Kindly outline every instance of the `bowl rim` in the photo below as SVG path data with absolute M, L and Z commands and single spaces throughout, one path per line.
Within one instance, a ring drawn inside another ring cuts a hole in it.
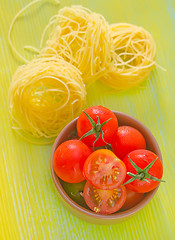
M 58 182 L 58 178 L 55 173 L 53 167 L 53 158 L 55 150 L 57 149 L 59 140 L 64 136 L 64 131 L 77 121 L 78 117 L 77 117 L 70 122 L 64 127 L 55 140 L 55 141 L 52 147 L 51 154 L 50 163 L 50 167 L 52 179 L 59 195 L 60 195 L 63 201 L 64 201 L 74 209 L 78 211 L 79 213 L 87 215 L 96 219 L 112 220 L 117 219 L 122 219 L 130 216 L 136 213 L 147 205 L 148 203 L 153 197 L 157 191 L 159 187 L 159 185 L 154 189 L 146 194 L 143 199 L 138 204 L 131 208 L 127 210 L 121 211 L 122 212 L 119 211 L 115 213 L 107 215 L 103 215 L 98 213 L 96 213 L 91 210 L 85 208 L 81 206 L 74 201 L 67 195 L 62 186 L 59 180 L 59 184 Z M 125 113 L 119 111 L 111 110 L 115 115 L 119 114 L 120 116 L 125 117 L 130 119 L 136 123 L 142 128 L 144 129 L 154 142 L 155 147 L 156 149 L 156 153 L 159 157 L 162 163 L 163 163 L 162 156 L 159 146 L 155 138 L 150 130 L 141 122 L 137 119 Z

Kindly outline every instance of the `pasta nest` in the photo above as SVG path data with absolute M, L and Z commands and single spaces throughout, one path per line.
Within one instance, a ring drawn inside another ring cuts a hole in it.
M 9 109 L 13 124 L 13 128 L 26 139 L 33 143 L 46 144 L 53 142 L 56 137 L 64 126 L 81 113 L 84 107 L 86 96 L 85 86 L 82 80 L 81 73 L 77 68 L 60 57 L 43 57 L 41 58 L 37 58 L 25 65 L 19 67 L 13 77 L 9 92 Z
M 123 23 L 116 24 L 110 25 L 110 32 L 113 42 L 113 53 L 111 56 L 111 62 L 108 69 L 107 73 L 101 78 L 101 81 L 110 86 L 118 90 L 125 90 L 137 85 L 141 83 L 149 74 L 155 64 L 156 45 L 150 33 L 143 28 L 135 25 Z

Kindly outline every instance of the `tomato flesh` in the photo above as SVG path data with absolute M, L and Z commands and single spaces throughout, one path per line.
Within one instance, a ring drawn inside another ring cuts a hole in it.
M 117 155 L 116 156 L 122 159 L 129 153 L 135 150 L 140 149 L 146 149 L 146 142 L 142 134 L 136 129 L 132 127 L 128 126 L 120 126 L 118 129 L 118 130 L 114 135 L 112 143 L 113 152 Z
M 115 212 L 119 210 L 123 205 L 126 199 L 126 188 L 123 186 L 121 186 L 115 189 L 111 190 L 104 190 L 98 189 L 93 186 L 88 182 L 86 182 L 84 190 L 84 198 L 86 203 L 89 207 L 92 210 L 97 213 L 104 214 L 110 214 Z
M 137 173 L 137 172 L 130 162 L 129 157 L 130 157 L 133 162 L 139 167 L 142 169 L 143 169 L 155 159 L 157 158 L 152 167 L 149 169 L 148 174 L 159 179 L 161 179 L 163 174 L 163 166 L 161 162 L 160 158 L 158 158 L 156 154 L 148 150 L 135 150 L 128 154 L 123 160 L 124 164 L 125 163 L 127 171 L 128 172 L 135 174 Z M 142 181 L 138 179 L 137 179 L 132 182 L 127 184 L 126 183 L 126 187 L 131 190 L 136 192 L 143 193 L 148 192 L 152 190 L 158 186 L 160 182 L 149 179 L 148 180 L 147 178 L 148 182 L 144 180 Z M 129 175 L 126 175 L 125 183 L 126 182 L 131 178 Z
M 85 162 L 87 158 L 92 152 L 92 150 L 82 142 L 78 140 L 68 140 L 59 145 L 55 152 L 53 159 L 53 166 L 54 170 L 58 177 L 62 179 L 63 181 L 71 183 L 77 183 L 82 181 L 86 179 L 84 178 L 83 173 L 83 167 Z
M 112 151 L 105 149 L 99 149 L 101 150 L 97 150 L 90 155 L 87 159 L 84 165 L 83 172 L 86 179 L 88 181 L 94 186 L 99 189 L 108 190 L 116 188 L 120 185 L 121 185 L 124 180 L 126 176 L 126 168 L 124 163 L 119 159 L 116 156 Z

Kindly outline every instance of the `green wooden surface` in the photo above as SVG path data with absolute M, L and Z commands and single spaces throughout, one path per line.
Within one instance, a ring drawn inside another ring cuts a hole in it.
M 0 126 L 0 240 L 7 240 L 48 239 L 61 240 L 74 239 L 79 240 L 114 239 L 168 240 L 175 239 L 175 193 L 174 189 L 175 177 L 174 139 L 175 133 L 175 98 L 174 94 L 175 84 L 174 57 L 175 49 L 174 45 L 175 33 L 175 1 L 171 0 L 86 0 L 61 1 L 60 5 L 49 4 L 47 0 L 44 4 L 39 3 L 24 15 L 16 22 L 12 35 L 16 47 L 24 54 L 22 46 L 27 44 L 38 47 L 42 31 L 52 15 L 57 13 L 58 9 L 66 5 L 75 4 L 80 4 L 104 15 L 109 23 L 120 22 L 127 22 L 141 25 L 149 31 L 153 36 L 157 45 L 157 62 L 168 70 L 164 72 L 157 68 L 153 70 L 148 80 L 143 83 L 141 87 L 133 89 L 124 93 L 118 93 L 98 82 L 93 85 L 88 89 L 87 100 L 87 106 L 102 104 L 111 109 L 128 113 L 141 121 L 151 130 L 158 142 L 162 152 L 164 164 L 164 178 L 167 182 L 162 184 L 153 200 L 135 216 L 128 220 L 121 223 L 109 226 L 100 226 L 87 223 L 77 218 L 64 208 L 58 199 L 51 177 L 49 165 L 51 146 L 35 146 L 24 141 L 12 131 L 7 106 L 7 94 L 11 78 L 17 67 L 22 63 L 15 58 L 10 49 L 7 40 L 8 30 L 13 17 L 20 9 L 30 2 L 29 0 L 0 0 Z M 30 59 L 32 56 L 25 53 Z

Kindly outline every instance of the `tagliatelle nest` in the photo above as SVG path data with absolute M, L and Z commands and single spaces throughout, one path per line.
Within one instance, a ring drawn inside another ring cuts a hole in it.
M 86 95 L 85 87 L 78 69 L 61 58 L 54 57 L 50 58 L 44 57 L 42 58 L 38 58 L 33 60 L 26 65 L 19 67 L 13 77 L 9 92 L 9 107 L 14 129 L 21 135 L 32 143 L 40 143 L 46 144 L 54 141 L 55 138 L 66 124 L 76 117 L 81 113 L 85 103 Z
M 109 66 L 108 72 L 103 76 L 101 80 L 106 84 L 118 90 L 125 90 L 137 85 L 141 83 L 149 74 L 153 67 L 156 63 L 155 61 L 156 47 L 155 43 L 150 33 L 143 28 L 135 25 L 124 23 L 120 23 L 118 24 L 114 24 L 110 26 L 110 31 L 113 41 L 113 53 L 111 57 L 111 63 Z
M 52 24 L 56 25 L 55 26 L 48 41 L 47 40 L 46 48 L 42 49 L 40 54 L 44 53 L 52 56 L 56 54 L 63 57 L 67 61 L 71 63 L 77 67 L 82 73 L 82 77 L 84 82 L 88 85 L 90 84 L 102 76 L 106 71 L 107 67 L 110 62 L 111 58 L 112 46 L 112 39 L 109 33 L 109 26 L 105 19 L 102 15 L 92 12 L 88 9 L 84 8 L 80 6 L 74 6 L 70 7 L 66 7 L 60 10 L 56 16 L 52 17 L 48 25 L 45 30 Z M 44 33 L 42 37 L 41 46 L 44 38 Z

